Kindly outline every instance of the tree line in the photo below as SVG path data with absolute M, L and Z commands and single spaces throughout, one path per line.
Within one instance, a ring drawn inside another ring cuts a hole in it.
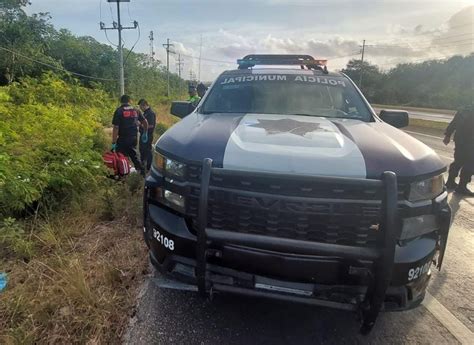
M 39 77 L 47 71 L 56 69 L 56 73 L 66 80 L 73 78 L 79 79 L 83 86 L 103 89 L 116 98 L 118 95 L 118 55 L 117 50 L 110 46 L 101 43 L 91 37 L 78 37 L 65 29 L 56 30 L 50 22 L 51 16 L 47 13 L 40 13 L 29 15 L 24 10 L 29 4 L 29 0 L 1 0 L 0 5 L 0 48 L 0 69 L 0 85 L 7 85 L 26 77 Z M 129 51 L 124 49 L 125 65 L 126 91 L 135 97 L 144 97 L 158 101 L 166 101 L 167 85 L 166 69 L 159 61 L 151 59 L 148 55 Z M 185 81 L 181 79 L 175 74 L 170 75 L 170 91 L 173 96 L 181 95 L 186 89 Z M 66 70 L 78 73 L 71 76 L 61 70 Z
M 431 60 L 418 63 L 408 63 L 400 64 L 387 71 L 383 71 L 376 65 L 366 62 L 362 65 L 360 60 L 351 60 L 342 71 L 358 83 L 362 69 L 362 90 L 371 103 L 448 109 L 455 109 L 474 103 L 474 53 L 468 56 L 454 56 L 445 60 Z

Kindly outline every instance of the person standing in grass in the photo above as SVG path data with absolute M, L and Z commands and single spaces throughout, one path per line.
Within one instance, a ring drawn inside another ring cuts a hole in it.
M 148 129 L 146 132 L 143 126 L 140 126 L 139 130 L 140 134 L 140 142 L 139 147 L 141 163 L 143 167 L 146 171 L 150 170 L 152 162 L 152 151 L 153 135 L 156 123 L 156 115 L 151 108 L 148 103 L 145 99 L 141 99 L 138 103 L 139 107 L 143 114 L 143 116 L 146 120 L 148 124 Z M 145 133 L 146 137 L 144 138 Z
M 455 149 L 454 154 L 454 162 L 450 165 L 449 172 L 449 176 L 445 186 L 449 189 L 455 189 L 455 192 L 467 196 L 474 196 L 474 192 L 470 191 L 467 186 L 470 182 L 474 171 L 474 105 L 471 105 L 460 110 L 456 113 L 453 119 L 447 128 L 445 133 L 445 137 L 443 141 L 446 146 L 451 142 L 451 136 L 454 134 Z M 460 177 L 459 186 L 455 181 L 459 174 L 460 172 Z
M 147 121 L 139 111 L 132 106 L 130 97 L 127 95 L 123 95 L 120 100 L 122 105 L 115 111 L 112 122 L 113 126 L 112 141 L 112 151 L 121 153 L 130 158 L 133 163 L 136 170 L 140 172 L 144 177 L 145 171 L 140 162 L 137 156 L 136 147 L 137 143 L 138 125 L 142 126 L 145 133 L 142 135 L 141 140 L 147 141 L 148 129 L 148 125 Z
M 196 86 L 192 85 L 189 85 L 188 89 L 189 97 L 188 102 L 190 102 L 195 109 L 198 105 L 201 99 L 198 95 Z

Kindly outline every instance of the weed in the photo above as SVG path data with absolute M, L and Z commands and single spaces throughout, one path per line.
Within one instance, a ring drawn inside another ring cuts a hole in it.
M 31 231 L 35 242 L 35 255 L 31 255 L 29 261 L 18 260 L 17 256 L 4 257 L 3 265 L 9 274 L 9 285 L 0 295 L 0 344 L 50 344 L 119 343 L 122 331 L 128 320 L 128 312 L 134 304 L 134 296 L 140 280 L 141 273 L 146 267 L 146 258 L 138 225 L 141 197 L 139 191 L 125 183 L 111 187 L 109 192 L 121 197 L 110 201 L 114 208 L 113 213 L 115 220 L 104 222 L 101 218 L 101 213 L 105 208 L 103 196 L 99 193 L 85 196 L 67 211 L 60 212 L 46 219 L 38 220 Z M 26 233 L 18 228 L 22 224 L 8 219 L 2 226 L 2 233 L 7 227 L 13 234 Z
M 14 255 L 25 260 L 29 260 L 33 256 L 34 252 L 34 243 L 26 234 L 25 228 L 23 227 L 21 223 L 10 217 L 5 219 L 0 224 L 0 242 L 4 251 L 8 251 L 10 255 Z M 5 252 L 4 255 L 8 255 Z

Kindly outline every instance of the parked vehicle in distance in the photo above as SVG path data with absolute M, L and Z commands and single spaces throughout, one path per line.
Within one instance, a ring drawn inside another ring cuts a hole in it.
M 451 219 L 443 177 L 446 167 L 434 151 L 397 128 L 408 126 L 408 113 L 400 111 L 383 111 L 378 116 L 352 81 L 345 74 L 328 72 L 325 61 L 306 55 L 250 55 L 238 61 L 238 69 L 221 73 L 195 110 L 186 102 L 173 102 L 171 113 L 183 119 L 167 131 L 156 143 L 153 169 L 146 180 L 144 200 L 144 234 L 153 266 L 168 277 L 195 287 L 204 296 L 219 292 L 265 297 L 356 311 L 362 316 L 362 333 L 371 331 L 380 310 L 406 310 L 418 306 L 423 300 L 433 262 L 441 268 Z

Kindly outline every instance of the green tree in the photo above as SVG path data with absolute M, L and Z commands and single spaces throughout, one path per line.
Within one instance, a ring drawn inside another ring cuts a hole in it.
M 100 79 L 93 79 L 77 76 L 86 86 L 94 86 L 99 81 L 107 91 L 113 92 L 116 87 L 116 83 L 112 81 L 105 81 L 101 79 L 117 79 L 118 66 L 117 53 L 112 47 L 100 43 L 91 37 L 79 37 L 75 36 L 69 31 L 65 29 L 57 31 L 50 37 L 46 53 L 60 64 L 67 70 L 89 76 L 92 76 Z
M 363 89 L 364 93 L 371 102 L 383 104 L 427 107 L 455 109 L 474 102 L 474 54 L 467 56 L 454 56 L 446 60 L 430 60 L 420 63 L 408 63 L 400 64 L 383 74 L 375 65 L 364 62 Z M 361 60 L 351 60 L 343 71 L 357 83 L 359 79 L 361 67 Z
M 20 51 L 24 54 L 34 59 L 38 59 L 47 63 L 56 64 L 55 61 L 44 54 L 47 39 L 54 31 L 53 27 L 48 23 L 50 16 L 46 13 L 41 13 L 28 16 L 24 11 L 22 6 L 28 5 L 30 1 L 22 0 L 2 0 L 0 3 L 0 47 L 12 50 L 10 51 L 3 50 L 0 56 L 0 84 L 8 84 L 26 75 L 37 76 L 45 71 L 45 67 L 34 63 L 30 60 L 26 60 L 11 52 L 12 51 Z

